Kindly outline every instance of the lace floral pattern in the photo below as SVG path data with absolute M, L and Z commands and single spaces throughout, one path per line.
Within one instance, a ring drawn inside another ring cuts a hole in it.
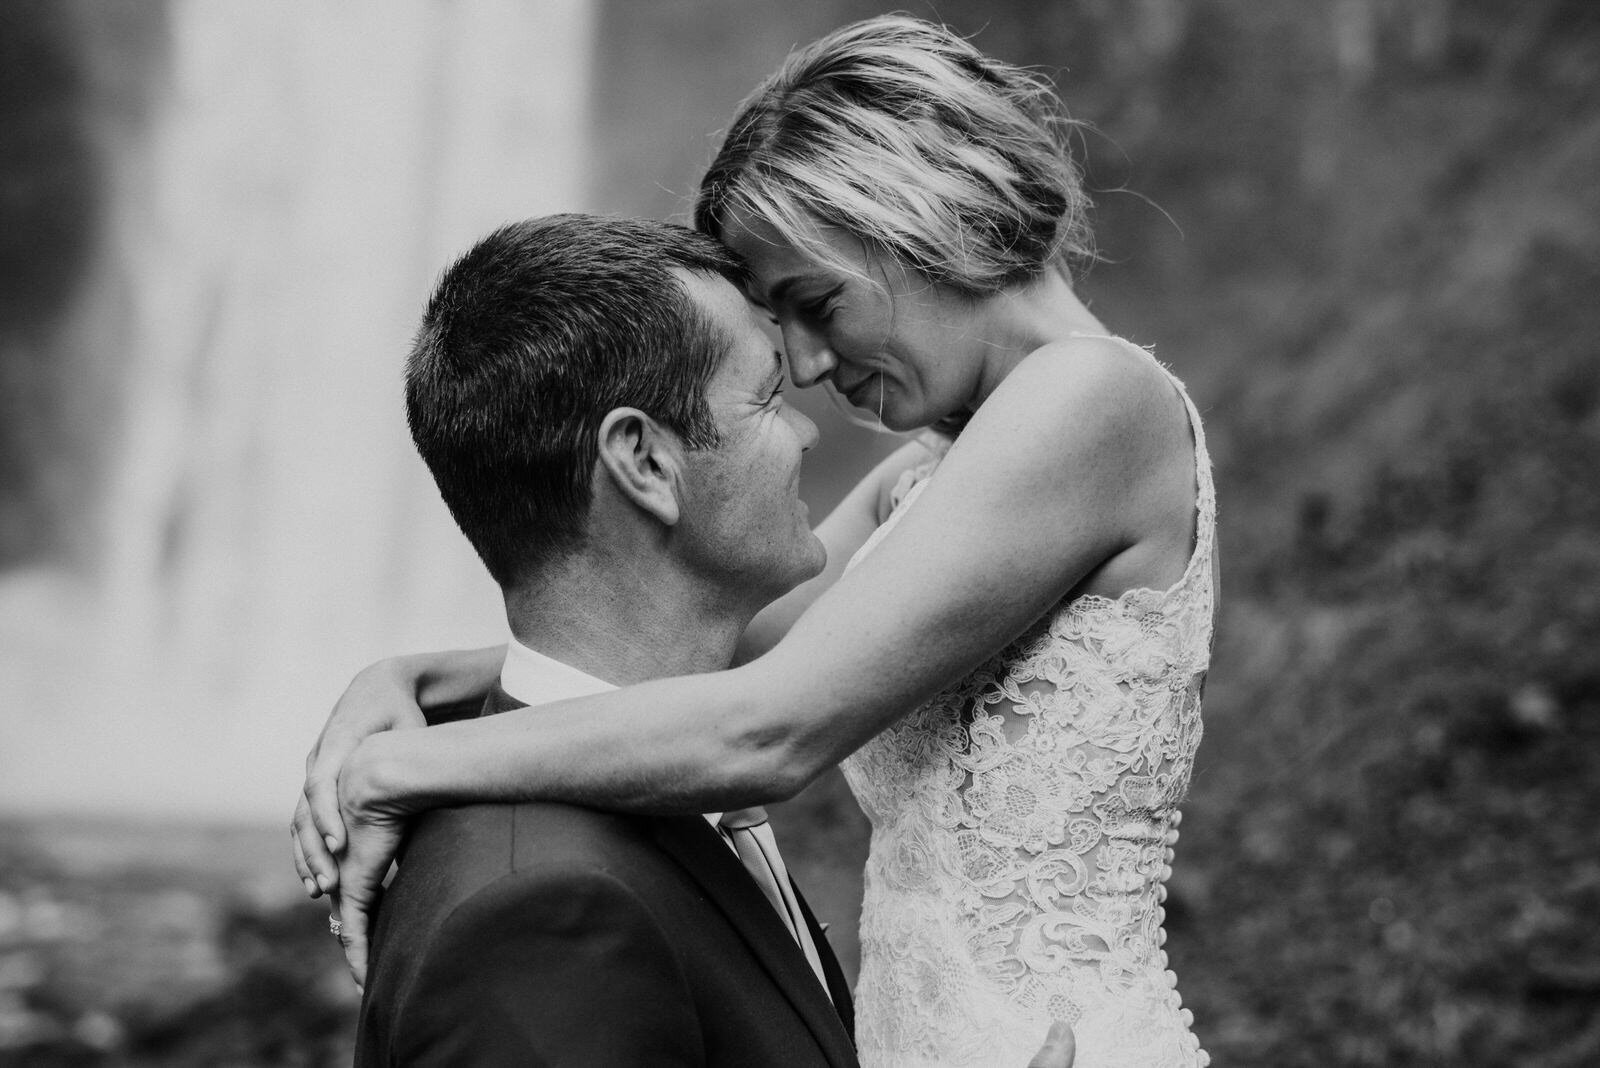
M 862 969 L 857 989 L 857 1038 L 866 1068 L 1026 1064 L 1053 1018 L 1074 1023 L 1080 1068 L 1190 1068 L 1206 1064 L 1161 947 L 1169 838 L 1201 738 L 1200 695 L 1209 660 L 1213 610 L 1214 494 L 1199 416 L 1183 393 L 1193 433 L 1197 488 L 1195 547 L 1183 577 L 1167 591 L 1135 589 L 1114 600 L 1088 596 L 1064 602 L 995 657 L 875 738 L 844 762 L 846 777 L 873 826 L 861 927 Z M 888 521 L 861 550 L 867 553 L 916 499 L 935 467 L 933 463 L 912 476 Z

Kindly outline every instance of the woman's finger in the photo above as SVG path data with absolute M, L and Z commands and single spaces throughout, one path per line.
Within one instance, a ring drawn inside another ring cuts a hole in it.
M 337 888 L 339 876 L 337 860 L 329 850 L 323 835 L 312 819 L 310 803 L 303 794 L 296 807 L 293 825 L 296 847 L 305 864 L 306 870 L 302 876 L 312 880 L 311 886 L 306 889 L 313 899 Z
M 329 920 L 329 930 L 339 942 L 348 960 L 352 936 L 347 917 L 354 915 L 353 911 L 348 909 L 339 894 L 329 894 L 330 909 Z M 363 988 L 364 972 L 363 963 L 363 974 L 355 974 L 358 989 Z M 364 947 L 365 937 L 364 932 L 361 936 Z M 362 956 L 364 961 L 365 953 L 363 948 Z
M 383 831 L 375 835 L 370 850 L 365 832 L 353 837 L 352 846 L 344 858 L 339 899 L 339 913 L 342 922 L 340 936 L 347 962 L 358 986 L 364 986 L 368 951 L 368 939 L 370 923 L 394 851 L 391 843 L 398 841 L 398 827 L 392 837 Z
M 354 863 L 362 869 L 359 875 L 351 869 L 352 858 L 347 855 L 341 892 L 337 895 L 340 924 L 339 937 L 352 975 L 358 986 L 364 986 L 368 951 L 368 936 L 371 915 L 375 908 L 383 877 L 387 872 L 387 861 L 383 862 L 383 871 L 373 874 L 377 866 L 375 857 L 370 862 L 358 855 Z M 364 853 L 358 846 L 352 853 Z
M 308 896 L 314 899 L 319 895 L 319 890 L 316 884 L 312 873 L 304 857 L 304 852 L 299 840 L 297 828 L 292 821 L 289 831 L 293 858 L 296 871 Z
M 336 853 L 344 846 L 345 830 L 339 807 L 337 784 L 339 764 L 327 767 L 326 750 L 317 767 L 307 777 L 303 795 L 308 806 L 309 821 L 328 854 Z
M 1075 1037 L 1071 1027 L 1064 1021 L 1056 1021 L 1052 1025 L 1040 1050 L 1028 1064 L 1027 1068 L 1070 1068 L 1075 1059 Z
M 368 952 L 367 915 L 364 911 L 349 911 L 349 917 L 343 921 L 340 939 L 343 946 L 347 963 L 358 988 L 364 988 Z

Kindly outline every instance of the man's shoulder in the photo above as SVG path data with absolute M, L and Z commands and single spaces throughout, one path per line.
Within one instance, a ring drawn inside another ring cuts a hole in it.
M 641 898 L 675 878 L 671 862 L 655 843 L 652 820 L 551 803 L 470 805 L 434 810 L 419 818 L 409 832 L 397 870 L 383 896 L 376 916 L 370 970 L 376 985 L 405 987 L 455 919 L 477 915 L 486 909 L 516 909 L 521 904 L 588 893 L 609 899 L 629 889 Z
M 486 989 L 543 989 L 577 982 L 562 971 L 624 936 L 634 947 L 656 946 L 668 961 L 672 954 L 654 891 L 665 886 L 667 899 L 681 900 L 669 861 L 655 844 L 651 821 L 554 803 L 461 806 L 436 810 L 418 819 L 411 829 L 395 875 L 380 902 L 376 915 L 361 1017 L 358 1064 L 378 1064 L 421 1034 L 452 1034 L 450 1041 L 467 1041 L 448 1027 L 435 1033 L 440 987 L 456 990 L 446 1000 L 452 1007 Z
M 516 804 L 485 804 L 436 809 L 419 818 L 409 832 L 390 897 L 407 892 L 404 883 L 425 883 L 428 896 L 436 900 L 461 898 L 494 881 L 516 875 L 526 879 L 561 878 L 598 864 L 609 869 L 624 861 L 643 861 L 657 852 L 652 819 L 605 812 L 573 805 L 540 802 Z

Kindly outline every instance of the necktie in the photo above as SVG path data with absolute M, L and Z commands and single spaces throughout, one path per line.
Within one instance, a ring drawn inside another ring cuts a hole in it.
M 795 896 L 764 809 L 753 807 L 722 814 L 719 825 L 741 861 L 798 944 L 826 993 L 828 988 L 817 949 Z

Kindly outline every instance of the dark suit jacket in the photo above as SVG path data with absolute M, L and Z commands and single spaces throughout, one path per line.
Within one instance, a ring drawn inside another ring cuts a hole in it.
M 376 917 L 354 1062 L 362 1068 L 393 1065 L 506 1066 L 786 1065 L 846 1068 L 857 1064 L 850 1036 L 850 994 L 824 936 L 802 903 L 829 978 L 833 1006 L 769 902 L 703 817 L 630 817 L 556 804 L 475 805 L 432 811 L 415 824 Z M 497 710 L 514 706 L 501 694 Z

